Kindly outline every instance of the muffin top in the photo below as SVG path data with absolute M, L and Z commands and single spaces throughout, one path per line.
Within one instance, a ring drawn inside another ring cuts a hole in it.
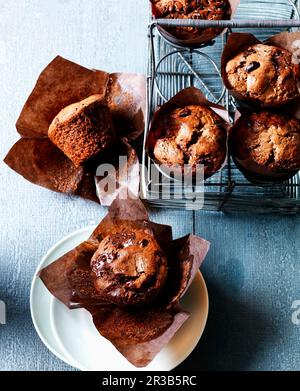
M 154 5 L 159 18 L 180 19 L 191 19 L 214 20 L 230 19 L 230 5 L 228 0 L 153 0 L 152 2 Z M 172 30 L 178 38 L 190 38 L 190 36 L 194 34 L 198 35 L 207 32 L 208 30 L 213 31 L 217 29 L 207 29 L 201 30 L 191 27 L 174 27 Z
M 153 300 L 157 295 L 163 286 L 167 276 L 167 261 L 166 257 L 153 236 L 143 230 L 129 230 L 125 232 L 113 234 L 103 239 L 98 248 L 91 261 L 92 276 L 95 288 L 108 302 L 123 306 L 128 305 L 138 305 L 145 304 Z
M 171 110 L 160 122 L 158 127 L 149 133 L 149 144 L 155 159 L 162 164 L 171 166 L 189 164 L 195 171 L 197 164 L 204 164 L 205 177 L 211 175 L 219 170 L 224 162 L 226 155 L 226 147 L 227 133 L 222 119 L 212 110 L 208 106 L 194 105 L 184 107 Z
M 86 99 L 68 106 L 62 110 L 54 119 L 49 128 L 48 135 L 51 141 L 73 162 L 76 167 L 85 164 L 88 160 L 92 159 L 105 150 L 115 141 L 115 134 L 111 114 L 101 95 L 93 95 Z
M 232 145 L 234 156 L 241 161 L 245 160 L 253 162 L 258 166 L 264 167 L 271 172 L 277 173 L 294 172 L 300 169 L 300 121 L 292 117 L 272 113 L 264 111 L 259 113 L 254 113 L 242 117 L 239 121 L 233 132 Z
M 255 99 L 265 105 L 274 105 L 284 103 L 288 100 L 297 97 L 299 94 L 298 84 L 300 75 L 300 68 L 298 64 L 293 64 L 292 55 L 289 51 L 278 47 L 261 44 L 256 44 L 249 47 L 237 55 L 226 64 L 226 77 L 231 89 L 239 93 L 246 99 Z

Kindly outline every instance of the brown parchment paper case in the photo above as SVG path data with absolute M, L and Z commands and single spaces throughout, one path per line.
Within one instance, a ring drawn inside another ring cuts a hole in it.
M 173 44 L 181 46 L 192 47 L 198 47 L 210 41 L 211 41 L 219 35 L 224 34 L 228 29 L 221 30 L 223 29 L 203 29 L 207 31 L 207 34 L 202 35 L 201 37 L 194 34 L 195 36 L 188 39 L 184 39 L 176 37 L 169 29 L 159 26 L 158 25 L 158 29 L 162 35 L 164 37 Z M 239 5 L 240 0 L 229 0 L 230 8 L 230 16 L 229 20 L 233 18 Z M 150 0 L 152 11 L 152 15 L 154 19 L 161 18 L 155 6 L 154 1 Z
M 41 271 L 40 277 L 49 291 L 69 308 L 81 306 L 91 313 L 95 325 L 101 335 L 106 338 L 134 365 L 138 367 L 143 367 L 149 364 L 161 349 L 167 344 L 177 331 L 188 318 L 189 314 L 180 307 L 179 300 L 185 293 L 193 280 L 209 249 L 210 244 L 203 239 L 191 235 L 172 242 L 172 227 L 151 223 L 145 208 L 140 200 L 125 200 L 116 199 L 111 206 L 107 215 L 98 226 L 89 239 Z M 137 307 L 118 307 L 102 300 L 95 291 L 90 276 L 90 261 L 100 242 L 108 235 L 130 229 L 143 229 L 154 236 L 168 257 L 169 271 L 167 280 L 162 290 L 154 301 L 149 304 Z
M 226 70 L 226 66 L 229 61 L 244 50 L 246 47 L 261 43 L 269 45 L 276 46 L 289 51 L 294 55 L 294 61 L 300 62 L 300 32 L 283 32 L 273 36 L 263 42 L 259 41 L 254 35 L 246 33 L 232 33 L 229 38 L 223 52 L 221 62 L 221 69 L 223 81 L 225 86 L 236 99 L 243 101 L 247 101 L 263 108 L 263 105 L 255 99 L 248 98 L 241 94 L 233 90 L 227 78 Z M 277 104 L 265 106 L 266 107 L 277 107 L 283 104 Z M 300 83 L 299 85 L 299 95 L 300 93 Z M 285 104 L 289 102 L 287 101 L 282 103 Z M 295 100 L 293 98 L 289 101 Z
M 136 152 L 127 141 L 128 140 L 123 138 L 117 149 L 114 145 L 114 153 L 107 155 L 106 164 L 109 164 L 115 167 L 116 171 L 106 172 L 106 167 L 102 166 L 97 169 L 95 178 L 96 184 L 96 192 L 99 200 L 102 205 L 110 205 L 116 197 L 125 198 L 129 195 L 135 197 L 139 194 L 140 176 L 140 169 L 138 157 Z M 119 159 L 120 155 L 122 158 L 126 157 L 126 159 L 121 161 Z
M 22 137 L 13 147 L 5 158 L 5 163 L 32 183 L 42 186 L 54 191 L 76 195 L 99 202 L 94 181 L 95 169 L 89 169 L 85 167 L 75 168 L 72 162 L 55 146 L 48 140 L 48 128 L 55 116 L 65 107 L 71 104 L 82 100 L 94 94 L 100 94 L 107 103 L 112 114 L 120 145 L 125 143 L 127 150 L 131 149 L 131 154 L 135 153 L 126 140 L 134 140 L 143 133 L 146 103 L 145 76 L 136 74 L 128 74 L 118 73 L 112 74 L 102 71 L 88 69 L 58 56 L 42 71 L 33 90 L 25 104 L 16 125 L 17 130 Z M 137 159 L 132 159 L 131 164 L 138 165 Z M 119 148 L 113 148 L 113 154 Z M 98 189 L 98 194 L 102 191 Z
M 212 109 L 224 122 L 224 127 L 228 133 L 231 126 L 228 111 L 224 107 L 211 102 L 207 100 L 202 92 L 198 89 L 194 87 L 189 87 L 182 90 L 166 103 L 157 109 L 154 114 L 151 122 L 147 139 L 146 146 L 148 154 L 155 163 L 160 164 L 155 158 L 150 144 L 149 139 L 151 132 L 155 131 L 158 125 L 164 118 L 168 114 L 170 110 L 183 107 L 190 105 L 203 105 L 208 107 Z M 176 172 L 178 170 L 178 176 L 181 177 L 182 171 L 179 167 L 176 171 L 176 169 L 176 167 L 172 168 L 176 176 Z
M 258 165 L 250 159 L 240 159 L 233 153 L 234 145 L 234 134 L 243 121 L 247 121 L 248 116 L 253 112 L 258 113 L 262 111 L 266 111 L 266 109 L 260 108 L 256 109 L 252 109 L 248 107 L 240 107 L 235 111 L 234 118 L 234 123 L 230 130 L 229 135 L 229 149 L 235 162 L 237 166 L 245 175 L 249 180 L 256 183 L 281 182 L 286 180 L 294 176 L 298 172 L 282 173 L 275 173 L 267 168 L 262 167 Z M 280 111 L 278 108 L 274 110 L 270 109 L 267 111 L 272 112 L 278 114 L 287 115 L 295 118 L 300 120 L 300 98 L 293 100 L 286 105 L 280 108 Z

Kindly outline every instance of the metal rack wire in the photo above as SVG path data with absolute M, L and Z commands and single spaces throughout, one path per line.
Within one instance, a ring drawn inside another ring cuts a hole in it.
M 230 95 L 223 84 L 220 69 L 220 61 L 222 52 L 228 36 L 234 28 L 237 31 L 250 32 L 262 41 L 269 37 L 287 29 L 291 31 L 300 28 L 300 16 L 298 0 L 254 0 L 249 4 L 246 0 L 242 0 L 234 20 L 228 21 L 175 20 L 159 19 L 150 21 L 149 28 L 149 51 L 147 89 L 148 96 L 147 115 L 144 142 L 142 178 L 142 196 L 149 204 L 159 207 L 184 208 L 188 199 L 204 196 L 204 204 L 202 209 L 210 211 L 223 211 L 292 214 L 300 214 L 300 172 L 289 181 L 279 184 L 254 184 L 248 181 L 235 165 L 230 156 L 225 166 L 216 174 L 197 187 L 192 187 L 190 195 L 183 187 L 183 183 L 175 180 L 171 181 L 152 163 L 146 151 L 145 144 L 150 123 L 155 109 L 167 101 L 184 88 L 194 86 L 200 89 L 210 101 L 221 104 L 227 108 L 232 115 L 237 103 Z M 170 25 L 201 27 L 228 27 L 228 32 L 209 43 L 198 48 L 189 48 L 176 46 L 168 41 L 160 34 L 158 26 L 172 26 Z M 168 188 L 169 197 L 165 200 L 164 193 L 164 188 Z M 182 198 L 177 195 L 186 192 Z

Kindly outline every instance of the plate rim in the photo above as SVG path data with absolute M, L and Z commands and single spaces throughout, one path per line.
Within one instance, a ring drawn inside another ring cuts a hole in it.
M 55 349 L 49 344 L 47 340 L 42 333 L 36 319 L 34 312 L 33 299 L 34 301 L 34 291 L 35 285 L 38 279 L 38 274 L 42 269 L 46 260 L 50 257 L 52 253 L 56 251 L 60 246 L 77 235 L 86 231 L 94 229 L 96 226 L 92 224 L 91 226 L 87 226 L 79 229 L 69 234 L 62 238 L 51 247 L 42 258 L 35 270 L 34 275 L 31 282 L 30 291 L 30 312 L 32 321 L 35 329 L 40 339 L 49 351 L 57 357 L 62 361 L 68 365 L 74 367 L 72 368 L 78 369 L 75 362 L 69 361 L 60 352 Z

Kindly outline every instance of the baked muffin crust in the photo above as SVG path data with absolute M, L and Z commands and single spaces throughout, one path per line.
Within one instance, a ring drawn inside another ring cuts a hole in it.
M 261 44 L 257 44 L 248 47 L 228 62 L 226 66 L 226 76 L 232 90 L 240 94 L 247 99 L 254 99 L 265 105 L 274 105 L 283 103 L 298 96 L 299 94 L 298 84 L 300 79 L 300 68 L 298 64 L 293 64 L 292 55 L 289 51 L 278 47 Z
M 273 176 L 277 174 L 294 173 L 300 169 L 300 121 L 295 118 L 264 111 L 259 113 L 255 113 L 242 117 L 234 129 L 231 143 L 234 156 L 245 169 L 259 175 Z
M 230 19 L 230 5 L 228 0 L 152 0 L 159 18 L 176 19 L 191 19 L 214 20 Z M 223 30 L 210 28 L 206 29 L 199 29 L 191 27 L 174 27 L 167 30 L 174 34 L 177 38 L 184 39 L 194 38 L 203 36 L 208 40 L 214 38 L 214 36 L 221 32 Z
M 63 109 L 55 118 L 49 128 L 48 134 L 50 139 L 57 147 L 61 149 L 68 158 L 73 162 L 76 167 L 83 165 L 107 149 L 115 140 L 115 136 L 112 119 L 110 112 L 103 101 L 102 96 L 98 95 L 94 95 L 82 101 L 71 105 Z
M 153 300 L 157 295 L 163 286 L 167 276 L 167 259 L 155 239 L 144 230 L 131 230 L 111 235 L 103 239 L 98 248 L 91 261 L 92 276 L 95 288 L 107 301 L 119 305 L 138 305 L 147 303 Z
M 211 175 L 218 171 L 223 164 L 226 157 L 226 147 L 227 133 L 222 119 L 212 110 L 208 106 L 193 105 L 182 108 L 174 109 L 168 113 L 159 126 L 150 133 L 149 142 L 155 159 L 162 164 L 171 166 L 189 164 L 195 172 L 197 164 L 203 164 L 206 177 Z

